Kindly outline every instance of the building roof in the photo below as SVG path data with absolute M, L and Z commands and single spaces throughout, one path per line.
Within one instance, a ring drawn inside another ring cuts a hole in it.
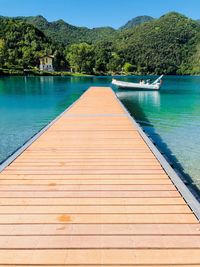
M 41 59 L 46 57 L 53 58 L 55 57 L 53 55 L 46 55 L 39 58 Z

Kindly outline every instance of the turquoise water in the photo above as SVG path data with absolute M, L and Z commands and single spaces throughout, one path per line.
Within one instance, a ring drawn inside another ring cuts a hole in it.
M 117 94 L 129 111 L 136 119 L 151 138 L 156 144 L 159 149 L 170 161 L 187 179 L 189 183 L 194 184 L 200 188 L 200 107 L 200 77 L 165 77 L 163 86 L 160 92 L 147 92 L 119 91 Z
M 122 101 L 131 113 L 155 142 L 161 151 L 167 155 L 176 167 L 184 173 L 190 176 L 195 184 L 200 187 L 200 158 L 199 154 L 200 148 L 200 77 L 165 77 L 163 88 L 160 92 L 147 92 L 122 90 L 118 90 L 114 87 L 118 96 Z M 0 161 L 4 160 L 32 136 L 75 101 L 89 86 L 110 86 L 111 77 L 88 77 L 86 78 L 78 77 L 71 78 L 65 77 L 3 77 L 0 80 Z M 121 79 L 131 81 L 137 81 L 142 77 L 129 77 Z

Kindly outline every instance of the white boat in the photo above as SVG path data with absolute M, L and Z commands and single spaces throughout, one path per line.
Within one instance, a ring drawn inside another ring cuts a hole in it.
M 151 90 L 159 90 L 162 84 L 162 79 L 164 75 L 161 75 L 161 76 L 152 83 L 151 83 L 147 80 L 146 84 L 145 81 L 141 81 L 138 83 L 127 82 L 121 81 L 114 79 L 112 80 L 112 84 L 113 84 L 119 87 L 120 88 L 134 89 Z

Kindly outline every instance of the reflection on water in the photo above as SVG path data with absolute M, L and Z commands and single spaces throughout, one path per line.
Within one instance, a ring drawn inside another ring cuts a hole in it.
M 123 90 L 117 92 L 118 97 L 121 99 L 125 99 L 132 100 L 132 101 L 136 99 L 137 102 L 142 103 L 147 103 L 151 102 L 151 103 L 154 107 L 159 108 L 160 106 L 160 92 L 158 91 L 135 91 L 127 90 L 127 91 L 123 89 Z
M 176 163 L 182 171 L 189 174 L 200 187 L 200 159 L 199 155 L 200 147 L 200 77 L 175 77 L 165 77 L 163 86 L 161 91 L 143 91 L 119 90 L 113 87 L 117 94 L 129 111 L 145 130 L 155 141 L 161 150 L 165 151 Z M 54 118 L 72 103 L 90 86 L 111 86 L 111 77 L 49 77 L 4 77 L 0 78 L 0 135 L 1 139 L 0 154 L 0 162 L 4 159 L 40 129 Z M 125 77 L 120 79 L 132 82 L 138 82 L 142 77 Z

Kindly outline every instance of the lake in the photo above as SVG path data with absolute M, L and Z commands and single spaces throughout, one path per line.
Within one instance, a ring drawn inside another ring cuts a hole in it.
M 188 183 L 193 184 L 200 188 L 200 158 L 199 154 L 200 148 L 200 77 L 193 77 L 165 76 L 164 83 L 160 92 L 147 92 L 124 90 L 119 90 L 113 86 L 113 88 L 119 98 L 124 104 L 134 118 L 138 121 L 145 131 L 156 144 L 160 150 L 173 164 L 178 170 L 186 176 Z M 90 86 L 110 86 L 111 81 L 111 77 L 0 77 L 0 161 L 4 160 L 32 136 L 68 107 L 71 104 Z M 127 81 L 138 81 L 142 78 L 132 76 L 120 79 Z

